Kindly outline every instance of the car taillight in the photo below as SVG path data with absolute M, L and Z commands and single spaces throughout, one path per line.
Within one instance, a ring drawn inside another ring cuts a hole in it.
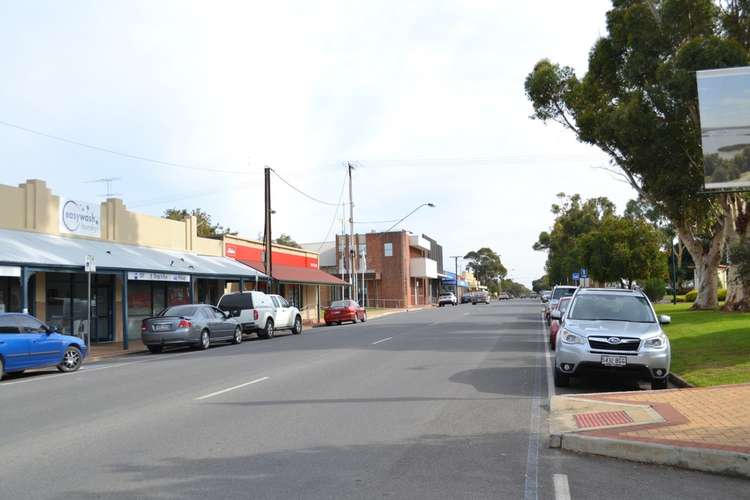
M 356 310 L 353 306 L 349 306 L 348 308 L 347 306 L 347 311 L 351 312 L 355 312 Z
M 143 320 L 141 326 L 141 331 L 144 332 L 148 330 L 147 321 L 148 320 Z
M 189 321 L 185 319 L 181 319 L 178 324 L 177 327 L 180 328 L 188 328 L 192 327 L 192 323 Z
M 258 320 L 259 318 L 259 312 L 257 310 L 253 310 L 253 316 L 254 320 Z

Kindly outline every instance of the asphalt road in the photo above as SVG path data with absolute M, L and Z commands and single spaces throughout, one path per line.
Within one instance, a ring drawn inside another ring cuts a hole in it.
M 363 324 L 307 330 L 301 335 L 215 347 L 206 352 L 181 351 L 130 357 L 86 366 L 79 373 L 62 375 L 52 371 L 11 377 L 0 384 L 0 499 L 174 499 L 309 498 L 506 499 L 565 498 L 566 486 L 572 498 L 747 498 L 747 481 L 731 478 L 570 454 L 546 448 L 548 373 L 538 301 L 517 301 L 487 305 L 468 305 L 392 315 Z

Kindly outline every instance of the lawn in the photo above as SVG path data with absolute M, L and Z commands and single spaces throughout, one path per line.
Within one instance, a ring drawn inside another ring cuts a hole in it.
M 654 306 L 658 314 L 666 314 L 672 316 L 672 324 L 664 327 L 672 346 L 672 371 L 696 386 L 709 386 L 723 384 L 750 382 L 750 314 L 736 313 L 724 313 L 716 311 L 690 311 L 691 303 L 679 304 L 674 305 L 670 304 L 659 304 Z

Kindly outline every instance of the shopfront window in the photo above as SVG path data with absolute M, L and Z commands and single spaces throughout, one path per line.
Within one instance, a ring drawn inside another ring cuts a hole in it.
M 81 336 L 86 332 L 88 320 L 88 301 L 87 274 L 47 273 L 46 278 L 46 319 L 48 324 L 57 328 L 63 333 Z M 93 308 L 96 303 L 92 303 Z
M 190 303 L 189 284 L 185 283 L 174 284 L 170 283 L 130 280 L 128 286 L 128 339 L 139 339 L 141 323 L 144 319 L 155 316 L 168 307 Z
M 5 312 L 20 312 L 20 282 L 18 277 L 0 277 L 0 313 Z

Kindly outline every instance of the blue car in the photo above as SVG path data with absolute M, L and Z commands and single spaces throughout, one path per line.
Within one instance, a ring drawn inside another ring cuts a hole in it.
M 59 333 L 56 329 L 52 328 L 30 315 L 17 313 L 0 313 L 0 380 L 7 373 L 22 372 L 27 369 L 41 368 L 55 365 L 62 372 L 73 372 L 79 369 L 87 353 L 87 349 L 83 342 L 80 338 Z

